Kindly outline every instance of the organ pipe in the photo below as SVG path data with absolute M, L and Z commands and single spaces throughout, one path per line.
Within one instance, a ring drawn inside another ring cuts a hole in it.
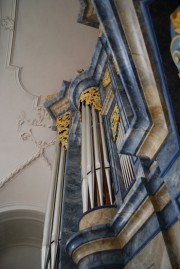
M 50 248 L 51 233 L 53 216 L 54 206 L 55 194 L 57 182 L 57 178 L 58 174 L 59 166 L 60 153 L 59 140 L 56 146 L 56 151 L 55 160 L 53 166 L 51 177 L 50 187 L 49 192 L 47 206 L 46 212 L 44 225 L 43 238 L 41 254 L 41 267 L 42 269 L 46 269 L 49 256 Z
M 60 159 L 59 170 L 57 186 L 55 203 L 54 214 L 52 229 L 51 240 L 51 269 L 54 269 L 55 267 L 56 260 L 57 256 L 58 243 L 59 239 L 59 234 L 61 218 L 61 208 L 63 192 L 64 174 L 65 155 L 65 151 L 63 146 L 61 146 L 61 154 Z
M 92 110 L 93 128 L 93 133 L 94 149 L 95 165 L 95 169 L 97 181 L 98 188 L 99 192 L 100 202 L 101 207 L 103 204 L 103 187 L 102 170 L 101 156 L 100 151 L 100 144 L 98 140 L 99 140 L 98 135 L 98 125 L 96 112 L 93 106 L 92 105 Z
M 87 171 L 86 169 L 88 183 L 90 200 L 91 208 L 94 208 L 94 175 L 93 158 L 93 151 L 92 136 L 91 119 L 91 115 L 89 106 L 86 103 L 86 133 L 87 149 L 87 153 L 86 151 L 87 157 Z
M 101 134 L 102 143 L 103 157 L 105 169 L 106 178 L 108 187 L 109 194 L 110 200 L 111 205 L 112 203 L 112 191 L 111 187 L 110 172 L 110 166 L 109 162 L 107 149 L 105 137 L 104 128 L 102 122 L 102 117 L 99 112 L 99 118 Z
M 86 109 L 84 104 L 82 102 L 82 147 L 81 151 L 82 161 L 81 160 L 82 168 L 82 194 L 83 208 L 83 212 L 87 211 L 88 209 L 88 184 L 87 179 L 86 164 L 87 160 L 86 162 L 87 147 L 86 130 Z

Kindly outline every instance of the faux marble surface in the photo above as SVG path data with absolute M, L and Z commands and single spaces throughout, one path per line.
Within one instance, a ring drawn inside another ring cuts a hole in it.
M 117 209 L 115 208 L 100 208 L 95 210 L 94 210 L 88 213 L 81 218 L 79 225 L 79 230 L 81 230 L 98 225 L 102 225 L 105 224 L 110 223 L 116 214 L 117 213 Z
M 143 101 L 143 97 L 142 97 L 139 83 L 136 78 L 130 60 L 128 56 L 128 50 L 122 37 L 123 36 L 121 28 L 117 21 L 116 17 L 114 13 L 111 5 L 111 1 L 107 0 L 102 2 L 103 1 L 93 0 L 93 3 L 97 14 L 100 21 L 103 26 L 104 32 L 113 55 L 118 65 L 120 72 L 120 77 L 123 85 L 126 91 L 134 113 L 134 118 L 130 128 L 126 134 L 125 138 L 124 143 L 122 143 L 121 153 L 128 154 L 134 154 L 136 151 L 150 125 L 150 120 L 146 110 L 146 107 Z
M 151 242 L 147 244 L 144 248 L 137 256 L 133 258 L 133 260 L 128 263 L 124 268 L 125 269 L 170 269 L 174 268 L 171 265 L 164 240 L 163 239 L 162 233 L 159 233 Z
M 65 249 L 66 243 L 70 236 L 78 231 L 78 227 L 79 219 L 82 213 L 81 189 L 81 175 L 80 160 L 81 152 L 79 144 L 78 138 L 80 134 L 78 134 L 78 130 L 76 130 L 76 137 L 71 131 L 69 138 L 69 146 L 67 154 L 66 170 L 65 179 L 63 206 L 62 219 L 62 223 L 61 246 L 61 263 L 63 269 L 67 269 L 72 268 L 72 269 L 77 268 L 76 265 L 72 261 L 67 254 Z

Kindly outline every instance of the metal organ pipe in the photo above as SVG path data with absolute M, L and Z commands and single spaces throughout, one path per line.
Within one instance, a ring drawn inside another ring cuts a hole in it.
M 94 175 L 93 158 L 93 151 L 92 136 L 91 119 L 91 115 L 89 106 L 86 103 L 86 132 L 87 150 L 87 166 L 86 170 L 88 183 L 89 191 L 90 200 L 91 208 L 94 208 Z
M 99 120 L 101 133 L 102 143 L 103 157 L 105 169 L 105 171 L 107 182 L 109 194 L 110 200 L 111 205 L 112 203 L 112 191 L 111 187 L 110 172 L 110 167 L 109 160 L 108 156 L 106 143 L 104 129 L 102 122 L 102 117 L 99 112 Z
M 98 134 L 98 124 L 96 112 L 93 106 L 92 107 L 92 111 L 93 129 L 93 134 L 94 148 L 95 166 L 95 170 L 97 181 L 98 188 L 100 201 L 100 204 L 102 207 L 103 203 L 103 187 L 102 170 L 101 155 L 100 150 L 100 146 Z
M 61 152 L 59 168 L 58 180 L 57 184 L 56 195 L 55 205 L 54 212 L 53 224 L 52 228 L 51 241 L 51 269 L 54 269 L 55 267 L 57 257 L 57 253 L 59 237 L 60 228 L 61 216 L 61 211 L 62 197 L 63 191 L 64 173 L 65 155 L 65 150 L 63 146 L 61 146 Z
M 51 235 L 52 224 L 53 218 L 54 204 L 56 188 L 57 183 L 57 179 L 59 167 L 60 149 L 59 144 L 59 140 L 56 146 L 56 153 L 55 160 L 53 166 L 51 177 L 50 189 L 49 192 L 47 206 L 46 212 L 44 225 L 43 238 L 41 254 L 41 267 L 42 269 L 46 269 L 47 264 L 49 256 L 50 247 Z
M 82 194 L 83 208 L 83 212 L 87 211 L 88 209 L 88 190 L 87 173 L 87 162 L 86 158 L 87 150 L 86 130 L 86 109 L 84 103 L 82 103 L 82 145 L 81 152 L 82 160 L 81 158 L 82 172 Z

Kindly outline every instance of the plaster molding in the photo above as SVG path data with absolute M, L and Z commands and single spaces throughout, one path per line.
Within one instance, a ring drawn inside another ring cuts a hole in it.
M 41 249 L 42 242 L 43 241 L 39 239 L 39 240 L 35 238 L 31 237 L 33 238 L 29 238 L 22 240 L 24 241 L 17 243 L 13 242 L 6 244 L 8 245 L 4 245 L 1 247 L 0 245 L 0 249 L 1 251 L 9 248 L 16 247 L 31 247 L 39 249 Z
M 17 125 L 17 131 L 19 135 L 20 138 L 23 142 L 30 141 L 36 146 L 37 150 L 37 152 L 15 168 L 15 169 L 11 171 L 9 175 L 0 180 L 0 189 L 2 188 L 8 183 L 16 176 L 26 168 L 31 165 L 34 161 L 41 157 L 45 162 L 47 166 L 51 169 L 52 165 L 46 154 L 46 149 L 51 146 L 54 145 L 57 139 L 57 135 L 52 139 L 48 141 L 39 139 L 34 135 L 34 130 L 37 128 L 52 128 L 52 124 L 51 121 L 52 121 L 48 113 L 43 106 L 39 104 L 40 100 L 40 98 L 39 97 L 34 100 L 33 101 L 32 110 L 34 111 L 35 115 L 34 117 L 28 118 L 25 112 L 26 111 L 21 111 L 21 112 L 18 118 Z
M 5 30 L 8 31 L 6 30 L 14 31 L 14 25 L 15 21 L 9 17 L 7 15 L 6 17 L 1 19 L 0 22 L 1 27 Z
M 55 144 L 57 138 L 56 136 L 52 139 L 49 141 L 39 139 L 34 136 L 34 130 L 37 128 L 42 128 L 51 129 L 52 127 L 52 121 L 48 113 L 44 107 L 44 106 L 40 104 L 40 98 L 38 97 L 33 101 L 32 110 L 34 111 L 35 115 L 34 117 L 28 118 L 25 112 L 26 111 L 21 111 L 17 123 L 17 130 L 19 134 L 20 138 L 23 142 L 28 141 L 32 141 L 37 148 L 38 151 L 37 154 L 39 153 L 39 157 L 41 156 L 46 163 L 50 168 L 50 170 L 52 166 L 51 163 L 46 155 L 45 150 L 47 148 Z
M 21 75 L 22 69 L 24 67 L 17 66 L 12 63 L 13 54 L 14 48 L 14 42 L 16 29 L 15 27 L 17 19 L 17 0 L 12 0 L 11 2 L 10 13 L 11 15 L 10 16 L 6 16 L 0 20 L 0 24 L 3 29 L 8 32 L 9 37 L 8 40 L 8 44 L 6 60 L 6 68 L 10 70 L 14 71 L 14 73 L 15 81 L 19 89 L 29 95 L 31 98 L 38 97 L 38 95 L 32 94 L 24 85 L 22 81 Z
M 1 178 L 0 185 L 0 189 L 2 188 L 8 183 L 23 170 L 31 164 L 38 158 L 40 157 L 40 151 L 37 152 L 37 153 L 32 156 L 20 165 L 15 168 L 11 173 L 10 171 L 10 174 L 2 179 Z
M 15 212 L 15 218 L 17 218 L 17 212 L 23 212 L 21 215 L 22 215 L 21 217 L 22 219 L 22 216 L 25 217 L 25 213 L 24 212 L 26 212 L 29 214 L 30 214 L 29 212 L 32 212 L 32 214 L 31 218 L 37 220 L 44 221 L 45 208 L 40 207 L 42 206 L 37 206 L 37 204 L 26 204 L 28 203 L 24 201 L 20 202 L 13 201 L 13 203 L 8 203 L 2 204 L 1 202 L 0 209 L 0 223 L 1 221 L 1 216 L 3 213 L 3 220 L 4 220 L 10 217 L 4 217 L 4 213 L 5 214 L 9 216 L 8 214 L 10 214 L 12 219 L 12 212 Z

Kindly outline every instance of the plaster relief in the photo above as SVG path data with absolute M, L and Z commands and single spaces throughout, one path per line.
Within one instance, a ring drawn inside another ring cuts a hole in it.
M 29 116 L 30 113 L 23 111 L 21 111 L 17 120 L 17 132 L 19 136 L 23 143 L 29 142 L 36 146 L 36 153 L 31 156 L 26 160 L 15 168 L 9 175 L 4 178 L 0 180 L 0 189 L 6 184 L 14 177 L 31 164 L 39 158 L 41 157 L 45 162 L 47 166 L 51 169 L 52 165 L 47 153 L 47 149 L 55 144 L 57 138 L 56 133 L 53 139 L 49 139 L 49 131 L 51 134 L 52 121 L 48 113 L 45 109 L 40 103 L 40 98 L 38 98 L 33 101 L 32 106 L 33 113 Z

